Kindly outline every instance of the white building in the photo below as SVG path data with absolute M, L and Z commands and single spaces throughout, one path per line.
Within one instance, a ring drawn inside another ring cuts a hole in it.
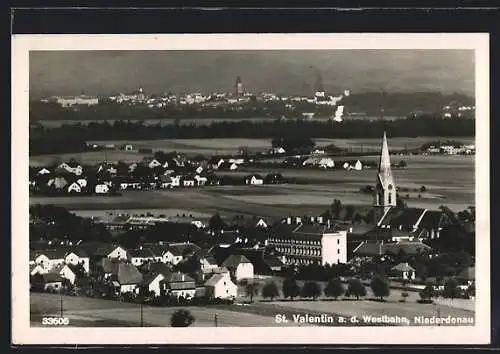
M 335 227 L 329 227 L 328 225 L 314 224 L 292 223 L 292 218 L 289 217 L 284 224 L 271 228 L 268 239 L 268 245 L 274 246 L 275 250 L 285 255 L 286 264 L 301 264 L 305 265 L 309 264 L 318 263 L 322 265 L 345 263 L 347 262 L 347 230 L 339 230 Z
M 254 269 L 253 265 L 245 256 L 241 255 L 231 255 L 223 262 L 222 266 L 227 268 L 237 281 L 238 280 L 245 279 L 249 279 L 254 277 Z
M 236 298 L 237 294 L 237 285 L 232 282 L 229 274 L 227 273 L 213 274 L 210 279 L 205 283 L 206 294 L 209 298 L 213 298 L 226 299 Z

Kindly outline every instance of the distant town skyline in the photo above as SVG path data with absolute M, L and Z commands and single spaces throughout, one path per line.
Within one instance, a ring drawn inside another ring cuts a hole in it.
M 56 95 L 75 95 L 83 93 L 94 95 L 106 95 L 137 90 L 140 86 L 148 93 L 177 92 L 234 92 L 236 80 L 240 76 L 245 91 L 257 93 L 266 92 L 288 95 L 298 94 L 309 95 L 320 87 L 329 92 L 340 93 L 349 88 L 353 93 L 370 91 L 409 92 L 435 91 L 445 93 L 474 94 L 474 52 L 470 50 L 289 50 L 283 51 L 30 51 L 30 97 L 35 98 Z

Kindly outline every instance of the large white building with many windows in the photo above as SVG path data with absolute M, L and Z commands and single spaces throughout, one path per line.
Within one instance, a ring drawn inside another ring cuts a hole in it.
M 267 244 L 274 247 L 277 252 L 283 255 L 286 264 L 303 265 L 314 264 L 314 263 L 323 265 L 345 263 L 347 262 L 347 230 L 342 230 L 335 226 L 326 225 L 315 223 L 303 223 L 296 219 L 294 224 L 290 217 L 284 223 L 276 226 L 271 229 L 268 237 Z

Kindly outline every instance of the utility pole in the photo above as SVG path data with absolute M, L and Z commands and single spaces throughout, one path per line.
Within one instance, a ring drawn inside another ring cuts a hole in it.
M 437 311 L 437 316 L 440 320 L 441 315 L 440 317 L 440 309 L 438 306 Z M 440 321 L 439 319 L 438 326 L 442 325 L 440 323 Z
M 63 295 L 61 290 L 60 292 L 60 316 L 62 319 L 63 315 Z
M 141 300 L 140 307 L 140 327 L 143 327 L 143 305 Z
M 218 327 L 218 323 L 217 312 L 214 317 L 214 321 L 215 327 Z

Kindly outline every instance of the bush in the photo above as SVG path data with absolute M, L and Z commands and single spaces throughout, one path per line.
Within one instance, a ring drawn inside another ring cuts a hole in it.
M 289 298 L 288 297 L 292 300 L 300 294 L 300 288 L 295 278 L 291 277 L 289 277 L 284 280 L 282 288 L 283 295 L 285 298 Z
M 331 279 L 326 286 L 324 290 L 324 292 L 325 296 L 329 297 L 333 297 L 337 300 L 338 297 L 343 295 L 345 291 L 344 287 L 340 279 L 338 278 L 334 278 L 336 279 Z
M 351 296 L 355 296 L 358 301 L 360 297 L 366 296 L 366 289 L 359 279 L 351 279 L 349 282 L 348 288 L 346 294 L 346 296 L 350 297 Z
M 430 300 L 432 303 L 432 300 L 431 299 L 436 296 L 436 293 L 432 284 L 427 284 L 425 288 L 421 291 L 419 292 L 420 300 L 424 300 L 425 301 Z
M 380 298 L 382 301 L 384 297 L 389 296 L 390 291 L 388 283 L 386 279 L 380 276 L 375 276 L 372 280 L 370 284 L 372 290 L 375 296 Z
M 270 282 L 266 284 L 265 284 L 262 290 L 262 296 L 265 298 L 269 298 L 272 300 L 274 300 L 274 298 L 279 296 L 279 290 L 277 284 L 274 282 Z
M 302 288 L 300 293 L 301 297 L 307 298 L 312 297 L 316 301 L 317 297 L 321 295 L 321 288 L 320 286 L 317 282 L 311 281 L 307 282 L 306 282 Z
M 460 291 L 459 293 L 458 283 L 455 279 L 451 278 L 446 281 L 446 282 L 444 286 L 443 294 L 442 294 L 444 298 L 448 298 L 452 299 L 460 297 L 459 296 Z
M 181 309 L 174 312 L 171 317 L 170 323 L 172 327 L 188 327 L 195 322 L 195 318 L 194 317 L 189 311 L 182 309 Z

